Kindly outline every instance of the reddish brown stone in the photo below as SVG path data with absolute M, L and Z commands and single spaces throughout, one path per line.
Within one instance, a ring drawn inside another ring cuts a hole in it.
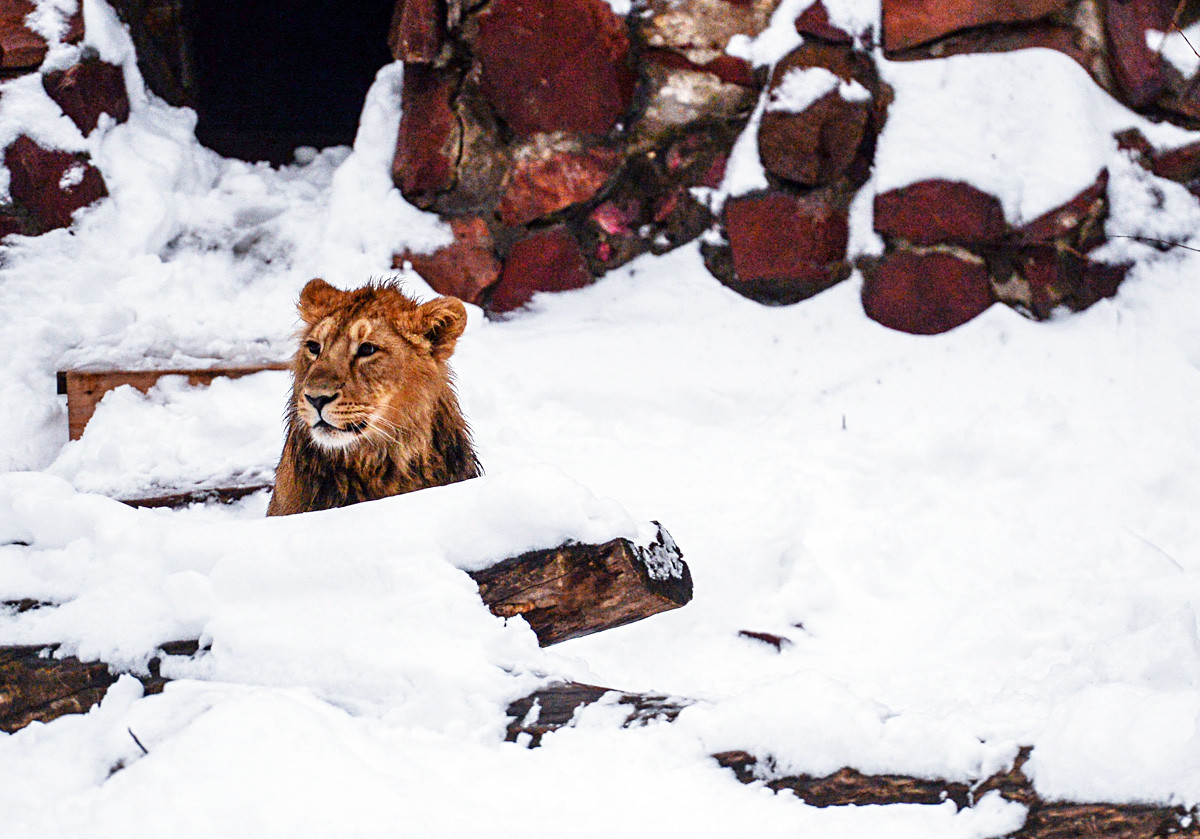
M 1013 23 L 1040 19 L 1065 7 L 1070 0 L 883 0 L 882 9 L 883 36 L 885 49 L 889 52 L 901 50 L 931 41 L 961 29 L 989 24 Z
M 757 89 L 758 85 L 753 66 L 744 59 L 726 54 L 722 54 L 711 60 L 703 63 L 694 62 L 681 53 L 672 49 L 660 48 L 650 48 L 645 51 L 642 57 L 644 61 L 650 61 L 667 68 L 682 69 L 710 73 L 726 84 L 732 84 L 747 88 Z
M 439 193 L 449 190 L 454 185 L 456 164 L 461 144 L 461 128 L 450 103 L 459 82 L 453 74 L 414 64 L 407 64 L 404 69 L 403 106 L 393 167 L 393 180 L 407 199 L 419 207 L 428 208 Z
M 7 70 L 34 69 L 42 63 L 48 50 L 48 46 L 44 38 L 31 30 L 24 23 L 24 16 L 33 9 L 33 5 L 20 0 L 16 2 L 9 0 L 0 9 L 0 68 Z
M 795 21 L 795 26 L 799 34 L 816 38 L 838 44 L 849 44 L 853 42 L 853 36 L 844 30 L 831 24 L 823 0 L 819 0 L 803 11 Z
M 1100 45 L 1073 28 L 1048 21 L 1041 21 L 1027 24 L 1016 24 L 999 27 L 982 27 L 955 32 L 934 42 L 907 49 L 889 57 L 895 60 L 922 60 L 968 54 L 997 53 L 1036 48 L 1051 49 L 1066 54 L 1097 79 L 1106 77 L 1105 60 Z
M 1106 190 L 1108 179 L 1108 170 L 1103 170 L 1093 184 L 1067 203 L 1044 214 L 1020 228 L 1016 233 L 1015 241 L 1022 245 L 1045 244 L 1056 242 L 1081 251 L 1090 250 L 1103 242 L 1103 222 L 1107 212 Z
M 925 181 L 877 195 L 874 200 L 874 228 L 883 236 L 919 245 L 949 244 L 982 245 L 998 242 L 1008 231 L 1002 207 L 998 199 L 966 183 L 936 179 Z
M 1104 8 L 1104 23 L 1108 44 L 1109 65 L 1119 98 L 1132 107 L 1139 108 L 1151 105 L 1165 89 L 1167 81 L 1161 56 L 1149 48 L 1146 39 L 1147 29 L 1165 31 L 1170 24 L 1174 3 L 1170 8 L 1161 0 L 1108 0 Z
M 691 192 L 696 186 L 714 188 L 720 183 L 725 161 L 741 129 L 741 123 L 689 125 L 689 133 L 677 135 L 668 142 L 633 155 L 627 159 L 604 190 L 604 200 L 574 228 L 593 274 L 598 275 L 647 252 L 663 253 L 694 239 L 713 225 L 715 219 L 709 207 Z
M 478 35 L 474 46 L 482 67 L 481 86 L 486 97 L 517 137 L 524 138 L 539 132 L 560 132 L 599 136 L 612 130 L 631 105 L 636 78 L 630 66 L 630 43 L 624 24 L 603 0 L 492 0 L 478 16 Z
M 397 0 L 394 9 L 388 39 L 388 45 L 394 59 L 410 63 L 432 63 L 437 57 L 442 46 L 444 17 L 439 0 Z
M 769 111 L 763 114 L 758 137 L 760 157 L 765 168 L 777 176 L 802 185 L 812 186 L 832 183 L 848 170 L 858 151 L 868 119 L 869 107 L 865 102 L 847 102 L 834 90 L 820 98 L 801 113 Z
M 24 220 L 18 215 L 14 213 L 0 211 L 0 240 L 11 234 L 20 234 L 28 232 Z
M 67 30 L 62 39 L 64 43 L 71 44 L 76 44 L 83 40 L 85 31 L 82 13 L 82 2 L 79 8 L 67 19 Z
M 407 260 L 415 271 L 439 294 L 453 296 L 471 303 L 478 303 L 484 290 L 496 282 L 499 277 L 501 266 L 495 254 L 494 240 L 485 221 L 477 216 L 450 219 L 455 241 L 429 254 L 418 254 L 406 251 L 393 257 L 393 268 L 401 268 Z
M 502 222 L 509 226 L 521 225 L 569 206 L 589 200 L 601 189 L 620 162 L 620 157 L 615 150 L 594 148 L 584 151 L 534 151 L 516 160 L 504 183 L 498 210 Z
M 42 81 L 47 94 L 54 100 L 85 136 L 95 129 L 102 113 L 107 113 L 119 123 L 129 119 L 130 107 L 122 68 L 96 59 L 86 60 L 63 71 L 54 71 L 43 76 Z
M 1149 165 L 1148 161 L 1154 156 L 1155 152 L 1154 148 L 1138 128 L 1131 128 L 1119 132 L 1114 135 L 1120 150 L 1133 152 L 1134 159 L 1145 165 Z M 1200 148 L 1199 143 L 1196 148 Z
M 873 106 L 871 101 L 846 101 L 835 88 L 799 113 L 769 110 L 763 114 L 758 134 L 759 153 L 764 167 L 776 176 L 807 186 L 830 184 L 846 173 L 856 158 L 869 125 Z M 829 70 L 844 81 L 856 81 L 869 91 L 874 85 L 873 74 L 866 61 L 848 48 L 817 44 L 806 44 L 796 49 L 776 65 L 769 84 L 770 91 L 777 90 L 790 72 L 817 67 Z
M 490 313 L 508 313 L 527 304 L 537 292 L 574 290 L 589 285 L 594 281 L 587 269 L 580 246 L 565 226 L 559 225 L 534 232 L 513 244 L 504 262 L 499 282 L 494 287 L 484 304 Z
M 930 335 L 945 332 L 967 322 L 985 311 L 994 301 L 989 275 L 983 264 L 941 252 L 921 254 L 897 250 L 872 264 L 864 265 L 863 306 L 868 317 L 887 327 L 912 334 Z
M 84 157 L 68 152 L 44 149 L 23 134 L 8 147 L 5 153 L 5 163 L 11 174 L 10 192 L 14 200 L 28 211 L 33 220 L 43 231 L 70 226 L 75 211 L 107 195 L 106 187 L 100 172 L 88 163 Z
M 1176 149 L 1155 153 L 1152 149 L 1148 152 L 1153 173 L 1157 176 L 1184 183 L 1200 178 L 1200 141 Z
M 848 236 L 848 215 L 845 203 L 829 189 L 800 196 L 770 192 L 728 199 L 724 207 L 723 218 L 732 258 L 733 278 L 720 278 L 727 285 L 745 296 L 765 303 L 790 304 L 811 296 L 845 278 L 849 273 L 845 261 Z
M 1007 275 L 997 287 L 998 296 L 1002 301 L 1021 309 L 1038 319 L 1048 318 L 1056 307 L 1064 305 L 1076 311 L 1087 308 L 1099 300 L 1115 295 L 1131 266 L 1100 263 L 1072 252 L 1049 246 L 1025 248 L 1015 254 Z

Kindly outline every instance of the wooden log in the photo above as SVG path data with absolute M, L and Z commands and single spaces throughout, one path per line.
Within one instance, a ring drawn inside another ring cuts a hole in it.
M 260 491 L 271 489 L 274 485 L 266 482 L 239 486 L 204 487 L 185 491 L 167 492 L 162 494 L 118 499 L 126 505 L 137 508 L 171 508 L 176 509 L 196 503 L 207 503 L 214 502 L 222 504 L 229 504 Z
M 1200 822 L 1193 813 L 1176 806 L 1045 801 L 1038 794 L 1022 769 L 1033 749 L 1023 748 L 1010 769 L 975 785 L 959 782 L 894 775 L 868 775 L 846 767 L 828 776 L 798 776 L 770 777 L 771 772 L 756 773 L 757 758 L 744 751 L 725 752 L 713 756 L 720 765 L 730 768 L 742 783 L 760 782 L 775 792 L 787 790 L 812 807 L 902 804 L 937 804 L 950 799 L 961 809 L 972 806 L 984 795 L 993 791 L 1028 808 L 1025 824 L 1010 839 L 1157 839 L 1161 837 L 1200 837 Z
M 629 709 L 622 728 L 645 724 L 652 720 L 673 721 L 690 701 L 659 694 L 638 694 L 615 691 L 602 687 L 572 682 L 564 682 L 549 685 L 508 705 L 507 713 L 510 718 L 505 740 L 518 743 L 521 735 L 529 735 L 528 748 L 539 746 L 545 734 L 569 725 L 578 709 L 597 701 L 609 693 L 614 694 L 616 703 Z
M 57 645 L 0 647 L 0 731 L 12 733 L 35 721 L 47 722 L 69 713 L 84 713 L 100 702 L 107 690 L 120 676 L 105 663 L 97 661 L 84 662 L 73 656 L 59 658 L 54 655 Z M 159 674 L 160 659 L 156 657 L 148 662 L 149 673 L 137 675 L 147 694 L 160 693 L 167 680 Z M 196 641 L 167 642 L 160 648 L 163 655 L 193 655 L 200 648 Z M 0 604 L 21 611 L 33 608 L 52 607 L 52 604 L 23 600 Z
M 32 646 L 0 648 L 0 730 L 11 733 L 34 721 L 47 721 L 69 713 L 85 712 L 102 698 L 106 690 L 117 678 L 103 662 L 82 662 L 73 657 L 58 659 L 47 656 L 47 648 Z
M 670 535 L 660 525 L 651 544 L 641 546 L 622 538 L 600 545 L 569 544 L 554 549 L 529 552 L 472 574 L 480 586 L 480 595 L 498 617 L 525 616 L 543 646 L 634 621 L 687 603 L 693 594 L 690 573 Z M 66 713 L 83 712 L 99 701 L 117 677 L 104 662 L 82 662 L 73 657 L 54 658 L 54 647 L 0 647 L 0 730 L 12 732 L 35 720 L 48 721 Z M 605 693 L 605 689 L 577 685 L 574 694 L 558 697 L 552 690 L 541 699 L 550 706 L 538 732 L 567 722 L 576 707 Z M 652 697 L 624 698 L 620 701 L 633 705 L 630 721 L 644 714 L 661 712 Z M 163 654 L 192 655 L 199 649 L 196 641 L 177 641 L 163 646 Z M 162 689 L 156 660 L 150 660 L 149 675 L 138 676 L 149 693 Z M 54 604 L 28 600 L 1 602 L 0 606 L 20 612 L 37 608 L 54 608 Z M 525 720 L 535 701 L 531 697 L 520 717 Z
M 680 551 L 668 533 L 658 523 L 655 539 L 644 547 L 622 538 L 599 545 L 569 543 L 554 549 L 532 551 L 470 574 L 479 585 L 481 597 L 494 614 L 502 617 L 523 616 L 534 631 L 542 647 L 625 624 L 685 605 L 692 598 L 692 578 Z
M 87 423 L 94 413 L 99 402 L 106 392 L 122 385 L 129 385 L 144 393 L 148 392 L 162 376 L 179 375 L 186 376 L 190 385 L 208 385 L 217 377 L 236 378 L 268 370 L 284 370 L 289 368 L 285 363 L 253 366 L 193 369 L 141 370 L 76 370 L 58 371 L 57 378 L 59 395 L 66 395 L 68 399 L 68 417 L 69 439 L 76 440 L 80 438 Z

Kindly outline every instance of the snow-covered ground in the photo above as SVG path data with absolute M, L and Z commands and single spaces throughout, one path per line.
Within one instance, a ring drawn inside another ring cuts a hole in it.
M 384 68 L 368 100 L 357 144 L 281 170 L 218 159 L 192 139 L 193 116 L 147 96 L 106 5 L 85 1 L 89 37 L 109 59 L 124 61 L 134 92 L 132 118 L 82 139 L 28 78 L 3 85 L 0 138 L 20 131 L 93 154 L 113 193 L 66 230 L 4 244 L 0 280 L 0 599 L 36 598 L 62 606 L 0 616 L 0 645 L 42 643 L 136 669 L 165 641 L 201 637 L 212 650 L 195 660 L 167 658 L 165 693 L 143 698 L 137 680 L 122 678 L 94 711 L 0 736 L 0 834 L 15 836 L 511 836 L 540 832 L 585 836 L 999 836 L 1022 824 L 1024 809 L 992 797 L 961 813 L 951 804 L 817 809 L 737 780 L 708 756 L 732 748 L 773 758 L 779 773 L 828 773 L 840 768 L 981 780 L 1033 745 L 1029 771 L 1044 798 L 1200 803 L 1200 433 L 1200 253 L 1113 239 L 1104 257 L 1137 261 L 1117 298 L 1037 324 L 1002 306 L 943 336 L 913 337 L 884 329 L 862 315 L 857 276 L 795 307 L 766 308 L 735 295 L 706 274 L 695 246 L 634 262 L 585 290 L 541 298 L 513 319 L 489 323 L 476 309 L 453 362 L 488 476 L 475 482 L 322 514 L 263 520 L 266 498 L 183 510 L 132 510 L 106 496 L 269 475 L 278 455 L 287 374 L 267 373 L 198 390 L 168 379 L 147 396 L 121 389 L 106 396 L 83 439 L 69 444 L 53 371 L 86 363 L 154 366 L 280 360 L 289 355 L 296 292 L 313 275 L 348 287 L 388 273 L 392 251 L 444 242 L 449 232 L 391 190 L 388 172 L 399 105 L 399 67 Z M 1163 147 L 1197 138 L 1145 124 L 1096 89 L 1073 62 L 1038 50 L 883 67 L 897 94 L 872 180 L 855 206 L 854 249 L 876 249 L 869 216 L 872 193 L 930 175 L 965 179 L 999 196 L 1014 223 L 1036 217 L 1111 171 L 1111 234 L 1173 238 L 1200 248 L 1200 204 L 1178 186 L 1146 175 L 1118 152 L 1111 131 L 1136 124 Z M 682 547 L 696 582 L 691 605 L 632 625 L 541 651 L 523 621 L 492 618 L 461 569 L 532 547 L 634 534 L 647 519 L 660 519 Z M 533 750 L 502 742 L 506 704 L 552 678 L 693 698 L 676 722 L 622 731 L 623 710 L 601 703 Z M 781 651 L 737 635 L 744 628 L 790 638 Z M 782 26 L 773 26 L 761 48 L 779 56 Z M 871 2 L 829 5 L 864 18 Z M 416 275 L 404 275 L 413 294 L 432 294 Z M 753 181 L 754 158 L 730 168 Z

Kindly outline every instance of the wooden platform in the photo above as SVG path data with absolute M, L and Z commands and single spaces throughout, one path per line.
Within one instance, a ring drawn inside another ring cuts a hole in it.
M 57 373 L 58 393 L 67 396 L 68 408 L 69 440 L 79 439 L 105 393 L 122 385 L 129 385 L 146 394 L 162 377 L 174 375 L 185 376 L 191 385 L 207 385 L 217 378 L 237 378 L 269 370 L 287 370 L 289 365 L 280 363 L 258 366 L 220 367 L 196 369 L 132 370 L 66 370 Z

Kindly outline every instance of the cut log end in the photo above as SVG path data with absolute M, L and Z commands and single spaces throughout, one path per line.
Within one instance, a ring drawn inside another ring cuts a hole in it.
M 494 614 L 503 617 L 523 616 L 534 631 L 541 647 L 630 623 L 689 603 L 693 590 L 691 574 L 676 543 L 662 526 L 655 522 L 655 535 L 643 545 L 621 538 L 599 545 L 570 543 L 551 549 L 532 551 L 470 574 L 479 586 L 481 597 Z

